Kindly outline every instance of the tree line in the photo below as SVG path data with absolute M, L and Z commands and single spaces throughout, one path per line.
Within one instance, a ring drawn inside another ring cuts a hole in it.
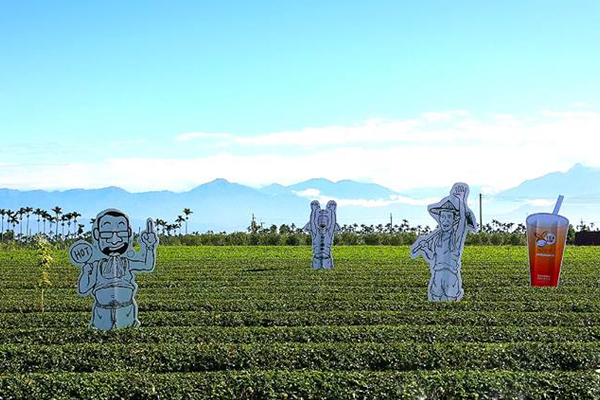
M 49 211 L 38 208 L 24 207 L 17 210 L 0 209 L 0 233 L 2 240 L 6 240 L 27 241 L 33 237 L 32 222 L 37 223 L 37 228 L 35 233 L 58 240 L 67 239 L 83 235 L 85 226 L 84 224 L 79 223 L 79 219 L 82 215 L 78 212 L 63 212 L 62 208 L 58 206 Z
M 61 207 L 57 206 L 48 211 L 40 208 L 24 207 L 14 210 L 0 208 L 0 241 L 26 243 L 32 241 L 35 236 L 41 236 L 53 242 L 62 242 L 91 236 L 91 230 L 86 228 L 86 224 L 81 223 L 82 214 L 75 211 L 66 213 Z M 155 219 L 155 224 L 161 233 L 166 236 L 177 235 L 183 235 L 182 227 L 185 227 L 185 234 L 188 235 L 188 223 L 190 216 L 194 212 L 189 208 L 184 208 L 182 215 L 177 216 L 173 223 L 159 218 Z M 89 225 L 94 225 L 95 218 L 89 220 Z
M 310 235 L 294 224 L 287 224 L 264 226 L 252 220 L 246 231 L 229 233 L 209 231 L 204 233 L 188 231 L 188 224 L 193 211 L 189 208 L 185 208 L 172 222 L 159 218 L 154 219 L 162 244 L 171 245 L 307 245 L 311 243 Z M 32 242 L 34 236 L 38 235 L 53 243 L 67 245 L 77 239 L 91 239 L 91 231 L 79 220 L 82 216 L 78 211 L 64 212 L 61 207 L 57 206 L 48 211 L 39 208 L 25 207 L 15 210 L 0 209 L 0 242 L 6 243 L 25 244 Z M 341 230 L 335 237 L 335 245 L 401 245 L 412 244 L 419 235 L 431 232 L 431 226 L 412 225 L 404 218 L 399 224 L 343 224 Z M 494 219 L 489 223 L 483 224 L 478 233 L 469 233 L 465 244 L 478 245 L 526 245 L 526 228 L 524 224 L 506 223 Z M 591 231 L 596 227 L 592 224 L 587 225 L 582 222 L 579 226 L 569 228 L 568 243 L 573 242 L 576 231 Z M 95 219 L 91 219 L 89 224 L 93 225 Z

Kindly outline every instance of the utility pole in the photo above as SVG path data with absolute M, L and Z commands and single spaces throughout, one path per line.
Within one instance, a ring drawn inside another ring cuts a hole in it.
M 393 231 L 393 217 L 391 212 L 390 214 L 390 233 L 394 232 Z
M 483 226 L 482 201 L 482 193 L 480 193 L 479 196 L 479 218 L 479 226 L 481 227 Z
M 255 217 L 254 213 L 252 213 L 251 228 L 251 233 L 255 233 L 256 231 L 256 226 Z

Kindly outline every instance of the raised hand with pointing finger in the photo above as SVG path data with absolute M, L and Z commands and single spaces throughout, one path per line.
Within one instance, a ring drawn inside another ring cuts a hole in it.
M 141 242 L 148 248 L 152 248 L 158 244 L 158 237 L 155 230 L 155 226 L 153 220 L 149 218 L 146 223 L 146 231 L 142 232 L 141 237 Z
M 157 236 L 154 223 L 152 219 L 148 218 L 146 222 L 146 229 L 140 236 L 140 242 L 142 249 L 142 253 L 139 255 L 140 265 L 135 268 L 140 271 L 150 272 L 154 269 L 156 262 L 156 248 L 159 242 L 158 234 Z

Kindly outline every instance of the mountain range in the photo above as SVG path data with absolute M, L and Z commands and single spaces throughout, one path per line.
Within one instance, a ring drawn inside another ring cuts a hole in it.
M 406 218 L 412 225 L 432 225 L 434 221 L 428 215 L 425 206 L 448 193 L 449 187 L 417 189 L 399 193 L 378 184 L 343 180 L 336 182 L 321 178 L 312 179 L 289 186 L 274 184 L 259 188 L 254 188 L 220 179 L 203 184 L 190 191 L 181 193 L 162 191 L 131 193 L 117 187 L 97 189 L 76 189 L 64 191 L 22 191 L 0 188 L 0 208 L 15 209 L 26 206 L 48 210 L 59 205 L 65 212 L 77 211 L 83 215 L 82 221 L 92 218 L 100 211 L 106 208 L 119 208 L 131 215 L 134 225 L 141 226 L 146 217 L 160 218 L 172 222 L 186 207 L 193 210 L 189 225 L 190 231 L 233 231 L 246 230 L 253 215 L 258 223 L 279 225 L 284 223 L 302 226 L 308 221 L 310 200 L 317 198 L 324 204 L 329 198 L 338 201 L 338 218 L 340 223 L 375 224 L 389 224 L 391 214 L 395 224 Z M 566 172 L 553 172 L 492 196 L 484 194 L 483 209 L 484 223 L 496 219 L 506 222 L 523 222 L 528 214 L 536 212 L 551 212 L 553 199 L 562 194 L 566 197 L 561 213 L 575 223 L 582 219 L 587 222 L 600 221 L 600 169 L 577 164 Z M 482 187 L 474 184 L 471 188 L 470 207 L 479 215 L 478 194 Z

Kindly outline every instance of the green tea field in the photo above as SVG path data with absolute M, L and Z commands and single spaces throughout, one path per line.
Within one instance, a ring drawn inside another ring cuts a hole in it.
M 495 399 L 600 398 L 600 249 L 568 247 L 559 288 L 530 288 L 526 247 L 465 247 L 462 272 L 465 295 L 462 302 L 438 305 L 427 301 L 429 270 L 424 260 L 410 260 L 407 247 L 345 246 L 334 248 L 335 270 L 312 270 L 310 247 L 273 247 L 160 247 L 156 272 L 138 276 L 139 291 L 137 295 L 142 326 L 107 333 L 87 329 L 93 299 L 76 296 L 78 269 L 69 263 L 66 251 L 56 254 L 57 265 L 50 270 L 51 287 L 45 290 L 43 313 L 38 282 L 41 276 L 34 250 L 0 251 L 0 399 L 439 399 L 486 398 Z

